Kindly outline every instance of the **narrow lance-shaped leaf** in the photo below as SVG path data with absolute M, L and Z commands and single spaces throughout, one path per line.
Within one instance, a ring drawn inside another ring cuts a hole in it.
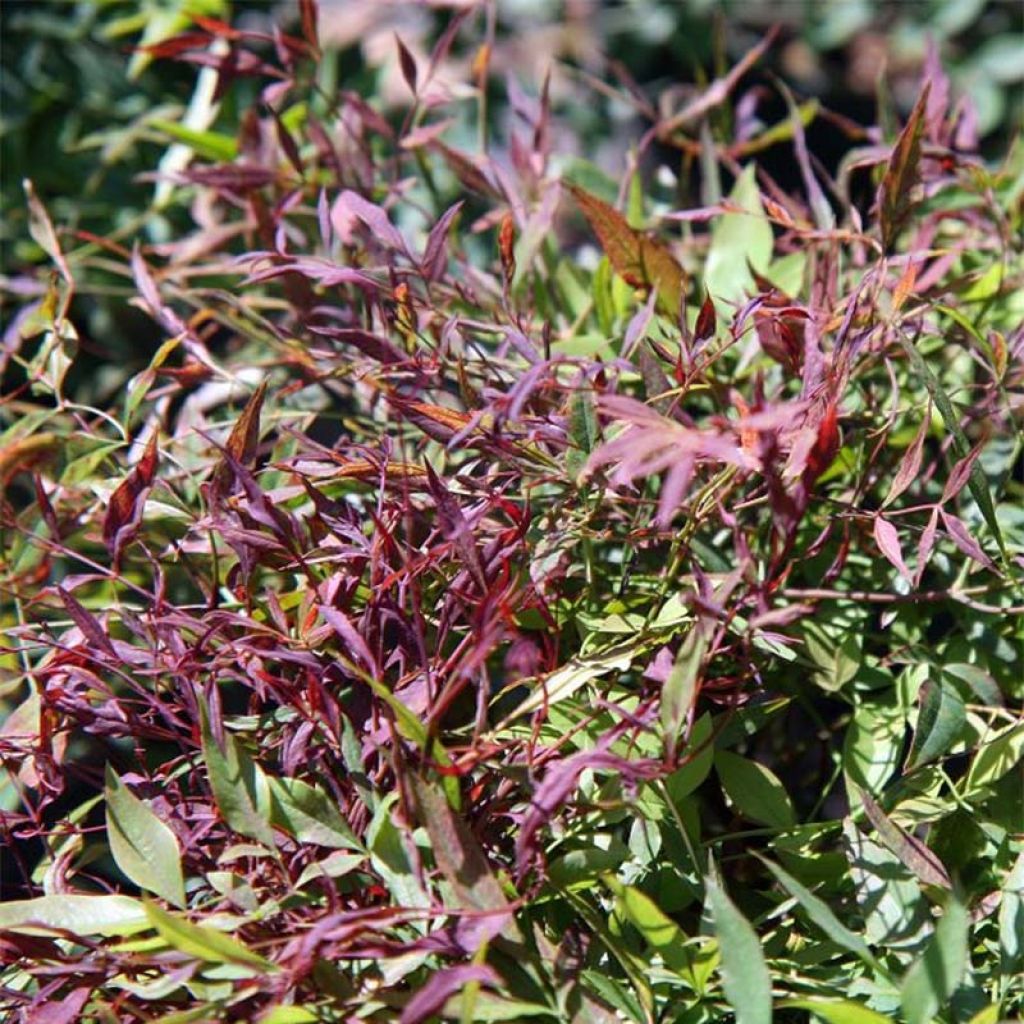
M 909 1024 L 929 1024 L 940 1009 L 947 1006 L 950 998 L 959 986 L 967 964 L 970 919 L 967 910 L 955 897 L 951 896 L 937 925 L 932 939 L 922 956 L 910 967 L 901 985 L 900 998 L 902 1008 Z
M 931 404 L 929 404 L 922 419 L 920 427 L 913 440 L 901 459 L 898 469 L 882 506 L 883 508 L 889 505 L 918 479 L 922 462 L 923 445 L 931 419 Z
M 683 270 L 667 247 L 632 228 L 618 210 L 576 185 L 565 183 L 597 235 L 603 249 L 616 273 L 634 287 L 652 287 L 658 290 L 659 303 L 668 315 L 677 316 L 685 285 Z
M 140 460 L 113 492 L 109 500 L 103 524 L 103 538 L 116 566 L 123 548 L 136 537 L 141 522 L 146 496 L 154 478 L 158 463 L 157 432 L 154 431 Z
M 703 630 L 695 624 L 682 645 L 673 667 L 662 688 L 660 715 L 660 721 L 666 758 L 670 762 L 674 761 L 678 743 L 684 726 L 690 715 L 697 697 L 700 671 L 707 643 Z
M 936 855 L 923 843 L 915 837 L 906 833 L 886 815 L 870 795 L 862 790 L 860 794 L 866 814 L 878 833 L 884 845 L 893 853 L 924 883 L 947 889 L 952 889 L 952 882 L 945 867 Z
M 880 516 L 875 517 L 873 530 L 875 539 L 882 553 L 905 579 L 910 580 L 912 576 L 904 560 L 897 530 L 894 525 Z
M 224 446 L 227 454 L 239 464 L 248 465 L 255 455 L 259 440 L 260 426 L 260 415 L 267 388 L 267 380 L 263 379 L 249 399 L 242 413 L 234 425 Z M 212 474 L 210 484 L 212 494 L 218 497 L 223 496 L 229 488 L 234 475 L 230 461 L 223 457 Z
M 754 929 L 729 898 L 716 878 L 712 876 L 706 882 L 708 904 L 718 940 L 722 959 L 721 968 L 725 995 L 735 1014 L 736 1024 L 772 1024 L 772 1000 L 771 981 L 760 940 Z
M 924 116 L 930 94 L 927 82 L 912 111 L 908 121 L 895 144 L 878 192 L 878 208 L 883 247 L 889 250 L 909 211 L 910 205 L 910 192 L 918 180 L 921 151 L 921 138 L 924 126 Z
M 874 969 L 878 968 L 878 964 L 864 938 L 841 923 L 827 903 L 813 893 L 779 866 L 767 860 L 760 858 L 787 892 L 796 899 L 810 919 L 831 941 L 855 954 Z
M 163 939 L 175 949 L 189 956 L 211 963 L 229 963 L 256 968 L 268 973 L 277 971 L 276 965 L 255 953 L 235 938 L 210 928 L 193 924 L 185 918 L 163 910 L 153 902 L 146 900 L 144 904 L 146 916 Z
M 426 827 L 437 864 L 451 888 L 458 906 L 466 910 L 494 913 L 494 927 L 512 942 L 522 938 L 512 918 L 511 907 L 481 847 L 464 821 L 452 808 L 442 790 L 425 780 L 412 774 L 410 782 L 421 822 Z
M 106 785 L 105 792 L 107 837 L 114 860 L 127 877 L 141 888 L 160 896 L 179 907 L 185 906 L 185 894 L 180 851 L 173 831 L 141 800 L 133 795 L 108 764 L 106 771 Z

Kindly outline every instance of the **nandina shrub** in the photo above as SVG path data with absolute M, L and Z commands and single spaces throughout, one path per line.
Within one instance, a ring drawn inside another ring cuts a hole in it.
M 483 149 L 465 143 L 475 106 L 435 89 L 440 70 L 475 52 L 467 83 L 486 84 L 488 54 L 472 16 L 454 17 L 425 61 L 396 41 L 411 103 L 397 124 L 357 93 L 318 94 L 316 8 L 303 2 L 299 27 L 267 35 L 197 16 L 192 30 L 152 46 L 152 55 L 214 70 L 217 96 L 257 85 L 234 130 L 183 133 L 193 157 L 169 178 L 195 229 L 164 243 L 65 238 L 29 189 L 34 235 L 56 268 L 44 297 L 10 327 L 3 463 L 8 716 L 0 735 L 5 771 L 4 997 L 17 1020 L 729 1020 L 808 1019 L 993 1020 L 1020 1010 L 1022 647 L 1020 148 L 996 168 L 975 157 L 969 110 L 930 55 L 918 101 L 894 132 L 842 122 L 852 146 L 834 180 L 806 149 L 802 108 L 756 135 L 745 80 L 770 38 L 684 109 L 656 106 L 641 149 L 698 158 L 703 204 L 674 202 L 632 164 L 622 188 L 557 150 L 552 90 L 512 91 L 508 126 Z M 74 389 L 75 299 L 116 280 L 155 324 L 162 342 L 145 367 L 112 372 L 102 409 Z M 791 146 L 802 187 L 785 191 L 749 158 L 771 142 Z

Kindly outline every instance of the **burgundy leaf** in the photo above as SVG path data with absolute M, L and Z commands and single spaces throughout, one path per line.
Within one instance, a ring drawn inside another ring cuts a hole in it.
M 401 69 L 403 77 L 413 95 L 417 94 L 418 71 L 415 59 L 396 33 L 394 37 L 398 50 Z
M 424 276 L 428 281 L 436 281 L 442 277 L 446 268 L 447 261 L 446 250 L 448 233 L 455 219 L 461 210 L 464 201 L 460 200 L 451 206 L 439 219 L 430 232 L 425 247 L 421 265 Z
M 483 983 L 495 988 L 500 987 L 500 978 L 492 968 L 486 965 L 462 964 L 433 971 L 425 983 L 405 1006 L 399 1019 L 399 1024 L 417 1024 L 435 1016 L 450 996 L 460 991 L 469 982 Z

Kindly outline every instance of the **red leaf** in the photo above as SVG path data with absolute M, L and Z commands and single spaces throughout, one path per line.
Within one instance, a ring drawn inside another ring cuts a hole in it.
M 913 584 L 915 588 L 919 586 L 934 544 L 937 528 L 939 508 L 935 507 L 932 511 L 928 522 L 919 540 L 916 559 L 916 569 Z
M 157 435 L 154 431 L 142 457 L 133 469 L 111 495 L 103 525 L 103 538 L 112 558 L 116 564 L 124 547 L 136 536 L 141 520 L 145 496 L 153 481 L 158 462 Z
M 312 52 L 319 53 L 318 29 L 317 27 L 318 9 L 315 0 L 299 0 L 302 33 L 309 45 Z
M 899 572 L 908 580 L 913 579 L 904 561 L 897 531 L 893 525 L 879 515 L 874 522 L 874 537 L 882 553 Z
M 710 295 L 707 294 L 696 321 L 694 333 L 694 341 L 699 344 L 714 336 L 716 331 L 717 321 L 716 311 Z

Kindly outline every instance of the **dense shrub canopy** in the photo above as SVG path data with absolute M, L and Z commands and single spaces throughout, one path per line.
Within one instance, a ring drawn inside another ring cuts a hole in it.
M 1022 157 L 1019 143 L 983 160 L 972 99 L 953 87 L 933 44 L 905 107 L 879 95 L 877 124 L 860 123 L 757 73 L 788 33 L 751 38 L 696 89 L 652 90 L 586 56 L 533 81 L 509 74 L 513 50 L 482 7 L 447 13 L 422 31 L 429 48 L 391 39 L 402 91 L 397 103 L 345 79 L 325 32 L 335 14 L 306 0 L 273 28 L 211 2 L 146 29 L 134 70 L 153 59 L 187 77 L 189 100 L 144 122 L 166 145 L 144 180 L 153 201 L 125 224 L 67 229 L 26 181 L 27 224 L 45 270 L 8 265 L 0 455 L 3 668 L 1 1002 L 21 1021 L 675 1021 L 996 1021 L 1021 1012 L 1024 920 L 1024 575 Z M 614 177 L 586 157 L 594 139 L 572 131 L 581 95 L 630 126 Z M 807 140 L 823 120 L 843 140 L 840 158 L 822 162 Z

